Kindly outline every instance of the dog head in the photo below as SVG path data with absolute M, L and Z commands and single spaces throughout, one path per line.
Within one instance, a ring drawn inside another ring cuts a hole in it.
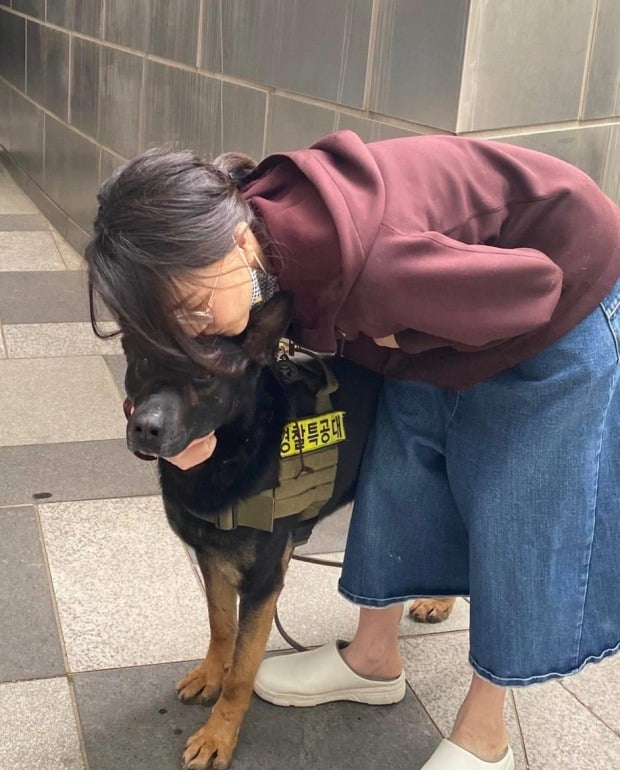
M 219 356 L 233 364 L 234 375 L 212 374 L 189 361 L 172 365 L 158 356 L 137 335 L 125 334 L 122 341 L 127 361 L 125 384 L 127 397 L 124 406 L 127 423 L 127 444 L 129 449 L 143 459 L 173 456 L 181 452 L 192 442 L 249 417 L 255 410 L 257 385 L 261 370 L 272 365 L 275 359 L 279 342 L 290 322 L 291 298 L 284 292 L 279 292 L 270 300 L 252 311 L 246 331 L 235 337 L 220 337 L 209 339 L 209 345 L 216 346 Z

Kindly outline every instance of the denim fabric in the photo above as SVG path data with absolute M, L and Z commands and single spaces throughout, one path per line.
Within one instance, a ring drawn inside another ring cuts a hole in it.
M 567 335 L 541 354 L 483 383 L 456 393 L 425 384 L 390 380 L 385 383 L 374 429 L 366 453 L 351 524 L 339 589 L 342 595 L 361 606 L 382 607 L 416 597 L 439 595 L 471 595 L 470 662 L 479 675 L 499 685 L 524 685 L 578 672 L 589 661 L 600 660 L 620 647 L 620 281 L 602 304 Z

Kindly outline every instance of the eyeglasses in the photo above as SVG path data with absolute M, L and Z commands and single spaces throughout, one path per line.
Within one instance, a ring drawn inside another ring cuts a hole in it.
M 217 287 L 223 268 L 224 258 L 220 262 L 219 270 L 215 277 L 214 283 L 206 305 L 204 310 L 178 311 L 175 315 L 175 320 L 181 325 L 185 327 L 193 327 L 194 331 L 201 332 L 213 325 L 214 319 L 212 308 Z

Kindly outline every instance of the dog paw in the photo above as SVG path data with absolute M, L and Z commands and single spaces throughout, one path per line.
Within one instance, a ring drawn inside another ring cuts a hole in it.
M 215 701 L 219 695 L 221 688 L 222 675 L 214 675 L 211 669 L 203 663 L 199 666 L 191 671 L 176 684 L 176 690 L 177 696 L 182 702 L 189 703 L 198 702 L 207 705 Z
M 225 770 L 229 767 L 237 741 L 237 729 L 219 719 L 219 725 L 212 724 L 210 719 L 206 724 L 188 739 L 183 756 L 184 766 L 187 770 Z
M 455 598 L 441 598 L 436 597 L 432 598 L 415 600 L 410 606 L 409 613 L 416 622 L 427 623 L 438 623 L 446 619 L 450 614 L 454 606 Z

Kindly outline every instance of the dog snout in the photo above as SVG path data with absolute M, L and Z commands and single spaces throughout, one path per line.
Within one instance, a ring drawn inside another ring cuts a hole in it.
M 180 399 L 171 393 L 153 395 L 143 403 L 137 405 L 134 412 L 130 414 L 127 425 L 127 442 L 130 450 L 153 455 L 165 456 L 170 449 L 171 445 L 178 443 L 182 430 L 180 429 L 181 409 Z

